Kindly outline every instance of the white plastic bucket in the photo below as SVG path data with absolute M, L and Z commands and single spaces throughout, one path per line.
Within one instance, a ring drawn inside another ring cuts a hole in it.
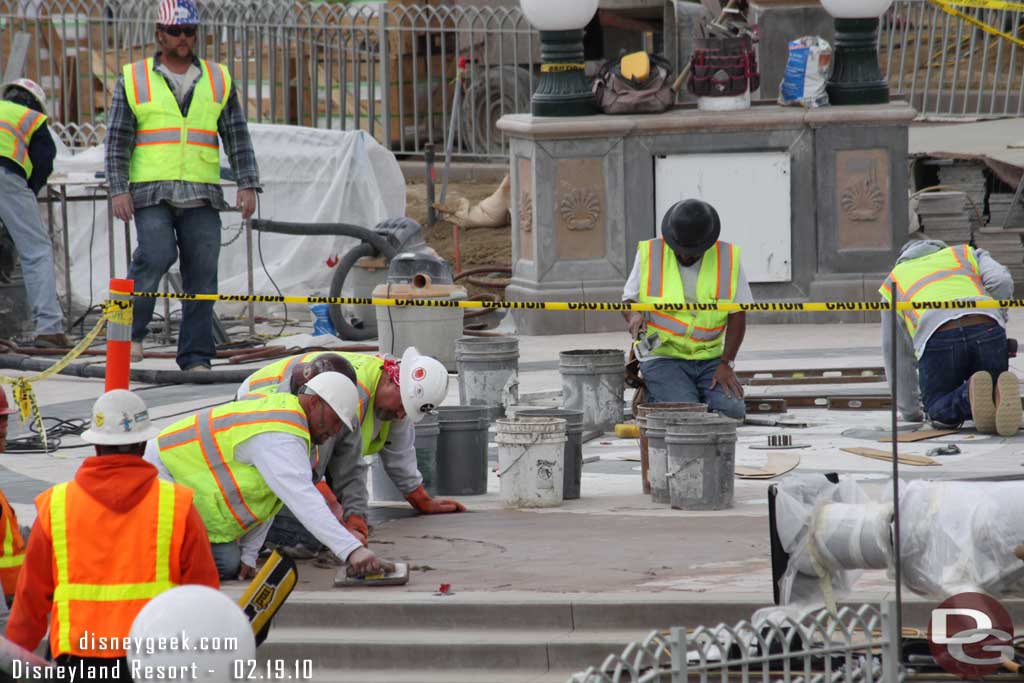
M 519 417 L 497 420 L 498 469 L 501 499 L 507 507 L 526 508 L 553 507 L 561 505 L 563 498 L 564 474 L 564 452 L 566 420 L 561 418 L 535 417 Z

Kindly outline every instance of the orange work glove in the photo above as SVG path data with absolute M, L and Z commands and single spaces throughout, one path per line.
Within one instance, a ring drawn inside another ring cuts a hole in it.
M 351 514 L 344 522 L 345 528 L 358 540 L 365 546 L 368 546 L 368 539 L 369 533 L 367 521 L 363 516 L 356 514 Z
M 431 514 L 461 512 L 467 511 L 465 506 L 457 501 L 445 499 L 436 499 L 431 497 L 427 492 L 422 484 L 410 493 L 406 495 L 406 499 L 415 509 L 424 514 Z
M 314 485 L 323 497 L 331 512 L 336 518 L 340 522 L 344 524 L 344 509 L 337 499 L 335 495 L 325 480 L 322 479 Z

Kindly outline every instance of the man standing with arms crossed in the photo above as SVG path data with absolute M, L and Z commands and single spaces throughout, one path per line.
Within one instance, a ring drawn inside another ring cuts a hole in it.
M 238 205 L 244 221 L 254 213 L 259 182 L 257 165 L 243 110 L 226 66 L 200 59 L 194 53 L 200 15 L 192 0 L 160 0 L 155 36 L 160 49 L 153 57 L 124 66 L 122 79 L 116 85 L 108 118 L 106 165 L 114 214 L 120 221 L 136 220 L 138 243 L 129 272 L 137 291 L 152 292 L 180 255 L 184 292 L 192 294 L 216 293 L 221 231 L 220 211 L 228 210 L 220 185 L 219 138 L 223 141 L 238 184 Z M 212 319 L 213 301 L 185 301 L 176 360 L 183 370 L 208 370 L 215 353 Z M 143 359 L 142 343 L 156 303 L 151 297 L 135 300 L 132 333 L 132 359 Z

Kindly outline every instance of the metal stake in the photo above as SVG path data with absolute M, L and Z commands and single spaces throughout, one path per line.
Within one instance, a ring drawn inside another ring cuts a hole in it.
M 897 403 L 899 375 L 898 366 L 898 340 L 897 336 L 899 332 L 897 304 L 898 300 L 898 288 L 893 286 L 891 298 L 891 317 L 890 326 L 891 338 L 890 351 L 892 359 L 891 414 L 892 446 L 892 476 L 894 515 L 893 520 L 894 536 L 895 612 L 895 631 L 897 638 L 895 646 L 895 654 L 897 661 L 901 661 L 902 613 L 902 586 L 899 499 L 898 423 Z
M 243 221 L 246 235 L 247 255 L 247 284 L 248 294 L 251 298 L 254 293 L 253 260 L 253 239 L 252 234 L 251 219 L 247 219 Z M 249 332 L 251 338 L 255 338 L 256 334 L 255 327 L 255 314 L 254 301 L 250 298 L 248 305 L 249 323 Z

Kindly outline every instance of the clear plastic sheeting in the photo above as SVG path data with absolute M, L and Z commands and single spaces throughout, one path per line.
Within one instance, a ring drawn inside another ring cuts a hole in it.
M 1024 596 L 1024 563 L 1013 554 L 1016 546 L 1024 541 L 1024 482 L 951 482 L 915 481 L 903 486 L 900 494 L 902 583 L 913 592 L 940 600 L 961 592 L 981 592 L 994 596 Z
M 404 216 L 406 203 L 405 181 L 396 157 L 363 131 L 345 132 L 279 125 L 249 124 L 263 185 L 258 216 L 267 219 L 307 223 L 347 223 L 371 228 L 387 218 Z M 98 146 L 72 156 L 66 148 L 60 148 L 55 171 L 69 177 L 69 196 L 99 196 L 98 202 L 76 202 L 68 204 L 68 214 L 73 304 L 77 312 L 104 299 L 108 289 L 109 265 L 107 203 L 94 173 L 103 169 L 105 147 Z M 334 270 L 326 264 L 330 257 L 344 253 L 357 244 L 354 238 L 318 236 L 305 237 L 254 233 L 252 259 L 255 294 L 276 294 L 275 288 L 261 264 L 260 252 L 267 271 L 285 295 L 304 295 L 328 291 Z M 219 292 L 229 294 L 245 294 L 248 286 L 246 239 L 239 212 L 226 212 L 221 215 L 223 225 L 219 266 Z M 124 223 L 115 220 L 113 245 L 116 277 L 126 277 L 127 269 Z M 245 304 L 219 302 L 216 310 L 222 314 L 242 314 Z M 257 304 L 257 314 L 282 314 L 279 304 Z M 61 241 L 59 204 L 54 207 L 56 241 Z M 235 206 L 235 189 L 225 188 L 225 200 Z M 130 232 L 132 250 L 138 245 L 134 224 Z M 291 317 L 308 315 L 305 309 L 289 312 Z M 230 167 L 222 146 L 221 167 Z M 45 222 L 47 215 L 46 207 L 41 205 Z
M 778 535 L 783 548 L 790 557 L 788 565 L 780 581 L 780 601 L 782 605 L 826 605 L 835 610 L 836 600 L 850 591 L 863 569 L 887 567 L 891 553 L 889 525 L 892 514 L 892 506 L 873 502 L 856 481 L 848 480 L 834 484 L 818 474 L 794 477 L 778 485 L 775 506 Z

